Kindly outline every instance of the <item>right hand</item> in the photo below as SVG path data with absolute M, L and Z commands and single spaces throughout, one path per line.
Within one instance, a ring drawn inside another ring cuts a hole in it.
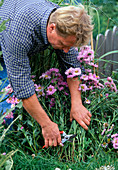
M 47 126 L 42 127 L 42 132 L 45 142 L 45 147 L 48 148 L 50 146 L 57 146 L 60 142 L 61 144 L 61 136 L 59 131 L 58 126 L 56 123 L 52 122 L 46 125 Z

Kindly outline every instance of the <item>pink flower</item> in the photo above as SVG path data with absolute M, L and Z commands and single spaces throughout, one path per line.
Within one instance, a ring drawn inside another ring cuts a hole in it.
M 55 89 L 55 87 L 51 85 L 47 88 L 48 90 L 47 91 L 47 95 L 51 95 L 55 93 L 55 91 L 57 91 L 57 89 Z
M 90 65 L 97 68 L 99 66 L 97 64 L 91 63 Z
M 67 78 L 72 78 L 76 76 L 81 75 L 81 69 L 79 68 L 74 68 L 70 67 L 68 70 L 67 69 L 65 73 L 67 76 Z
M 38 93 L 38 97 L 45 96 L 45 94 L 43 90 L 39 91 L 38 91 L 37 95 Z
M 85 72 L 91 72 L 93 70 L 89 69 L 85 69 Z
M 65 71 L 65 73 L 67 76 L 67 78 L 73 78 L 73 73 L 72 75 L 73 69 L 71 66 L 70 68 Z
M 5 118 L 10 119 L 10 118 L 14 118 L 13 113 L 14 112 L 9 112 L 11 113 L 7 113 L 9 114 L 5 116 Z
M 107 129 L 104 129 L 101 134 L 101 135 L 105 135 L 104 134 L 106 130 Z
M 13 99 L 11 96 L 7 99 L 6 100 L 7 103 L 12 103 Z
M 102 145 L 102 147 L 106 148 L 108 145 L 108 143 L 104 142 Z
M 48 70 L 51 72 L 55 72 L 58 73 L 59 71 L 60 70 L 56 68 L 52 68 Z
M 113 83 L 113 79 L 111 77 L 107 77 L 107 80 L 111 83 Z
M 7 95 L 13 92 L 13 90 L 10 84 L 6 87 L 5 88 L 6 93 L 8 91 Z
M 24 128 L 22 125 L 21 130 Z
M 116 134 L 111 135 L 111 138 L 114 138 L 118 136 L 117 132 Z
M 42 78 L 47 79 L 51 79 L 50 72 L 45 72 L 47 73 L 43 73 L 39 78 L 39 79 Z
M 109 95 L 109 94 L 107 92 L 105 95 L 107 99 Z
M 61 91 L 65 88 L 63 86 L 59 87 L 58 85 L 58 90 Z
M 17 104 L 21 101 L 19 99 L 15 97 L 15 101 L 14 99 L 15 104 Z
M 83 74 L 80 78 L 80 79 L 87 80 L 88 80 L 88 76 L 85 74 Z
M 52 108 L 55 104 L 55 98 L 51 98 L 50 104 L 50 108 Z
M 35 75 L 31 75 L 31 77 L 32 79 L 36 77 Z
M 88 90 L 87 86 L 84 84 L 80 84 L 79 86 L 79 90 L 81 90 L 85 92 L 87 90 Z
M 5 152 L 3 153 L 2 154 L 2 155 L 6 155 L 6 152 Z
M 86 98 L 85 102 L 86 104 L 90 104 L 92 102 Z
M 64 93 L 67 97 L 69 94 L 68 93 L 64 91 Z
M 39 83 L 39 85 L 35 85 L 36 88 L 35 89 L 36 91 L 40 91 L 44 89 L 43 88 Z
M 74 68 L 72 73 L 74 77 L 75 76 L 81 75 L 81 69 L 79 68 Z
M 114 149 L 118 149 L 118 137 L 114 137 L 112 142 L 113 144 Z

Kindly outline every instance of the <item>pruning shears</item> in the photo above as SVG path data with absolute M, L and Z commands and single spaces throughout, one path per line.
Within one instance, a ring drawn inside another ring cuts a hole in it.
M 62 134 L 62 138 L 63 136 L 61 143 L 58 145 L 63 146 L 65 145 L 63 144 L 67 141 L 72 142 L 74 140 L 71 140 L 77 136 L 77 134 L 73 134 L 67 135 L 64 131 L 60 131 L 60 134 Z M 41 148 L 45 148 L 45 144 L 44 146 Z

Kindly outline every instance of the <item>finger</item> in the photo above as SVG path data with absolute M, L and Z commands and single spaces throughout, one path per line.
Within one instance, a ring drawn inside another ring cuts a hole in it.
M 53 146 L 53 142 L 54 143 L 52 139 L 49 139 L 49 146 Z
M 87 125 L 90 125 L 90 121 L 88 119 L 84 119 L 84 123 Z
M 92 115 L 89 111 L 88 113 L 89 117 L 92 117 Z
M 53 146 L 57 146 L 57 140 L 55 139 L 53 140 L 54 142 Z
M 49 144 L 49 143 L 48 139 L 45 139 L 45 147 L 48 148 Z
M 71 123 L 73 119 L 71 115 L 70 117 L 70 121 Z
M 60 134 L 57 140 L 59 145 L 61 142 L 61 135 Z
M 88 128 L 84 122 L 82 120 L 81 122 L 77 122 L 86 130 L 88 130 Z
M 86 114 L 86 118 L 90 123 L 91 119 L 88 115 L 87 116 Z

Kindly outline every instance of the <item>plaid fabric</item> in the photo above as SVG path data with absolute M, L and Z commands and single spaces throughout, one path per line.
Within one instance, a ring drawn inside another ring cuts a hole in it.
M 6 24 L 6 29 L 1 33 L 0 34 L 0 40 L 4 59 L 7 69 L 8 78 L 11 85 L 17 98 L 21 99 L 26 98 L 28 98 L 34 94 L 35 92 L 34 84 L 30 77 L 31 73 L 31 69 L 29 63 L 29 59 L 35 52 L 35 54 L 46 48 L 49 44 L 47 37 L 46 32 L 47 21 L 50 14 L 54 9 L 58 8 L 58 5 L 52 3 L 45 0 L 5 0 L 4 3 L 0 9 L 0 15 L 1 19 L 0 23 L 4 20 L 10 19 L 9 20 Z M 80 65 L 76 58 L 78 54 L 78 53 L 74 48 L 70 49 L 69 54 L 65 54 L 62 50 L 56 50 L 60 62 L 63 70 L 63 73 L 67 68 L 72 67 L 79 67 Z

